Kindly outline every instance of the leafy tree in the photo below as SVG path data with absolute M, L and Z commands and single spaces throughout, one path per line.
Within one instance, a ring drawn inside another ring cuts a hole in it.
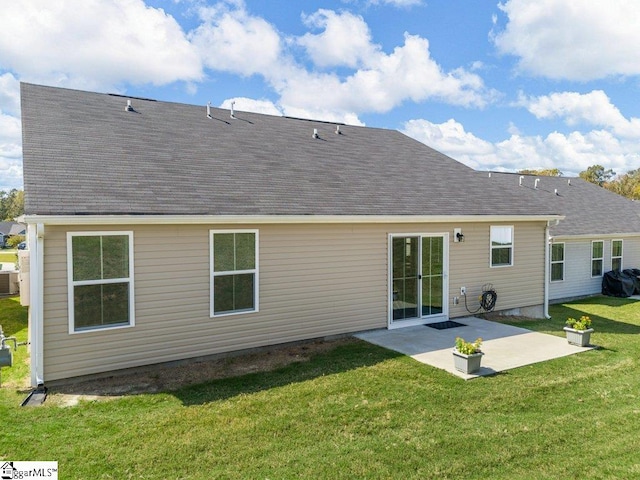
M 564 175 L 557 167 L 552 169 L 523 169 L 518 171 L 518 173 L 522 174 L 533 175 L 544 176 L 548 176 L 559 177 Z
M 0 221 L 12 220 L 24 213 L 24 194 L 23 190 L 13 189 L 8 192 L 4 191 L 0 191 Z
M 611 169 L 606 169 L 600 165 L 593 165 L 578 174 L 583 179 L 591 183 L 593 183 L 602 187 L 613 177 L 615 176 L 615 172 Z
M 640 168 L 626 173 L 605 184 L 605 188 L 623 196 L 636 200 L 640 199 Z

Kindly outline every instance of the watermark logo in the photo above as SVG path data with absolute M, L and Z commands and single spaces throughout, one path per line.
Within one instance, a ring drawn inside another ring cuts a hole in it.
M 58 480 L 58 461 L 0 461 L 0 480 L 44 479 L 53 480 Z

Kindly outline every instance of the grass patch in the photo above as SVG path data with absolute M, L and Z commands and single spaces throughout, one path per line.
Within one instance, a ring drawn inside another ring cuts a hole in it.
M 480 479 L 639 478 L 640 462 L 636 449 L 640 409 L 640 302 L 602 297 L 551 307 L 552 320 L 516 322 L 519 326 L 560 335 L 566 316 L 591 315 L 596 330 L 591 340 L 604 348 L 512 370 L 496 376 L 465 382 L 449 374 L 364 342 L 352 342 L 312 358 L 309 362 L 294 364 L 269 372 L 224 379 L 171 392 L 131 396 L 108 402 L 89 402 L 64 409 L 48 403 L 39 408 L 17 407 L 24 395 L 11 386 L 0 389 L 0 415 L 8 421 L 0 438 L 0 460 L 58 460 L 62 478 L 208 479 L 287 478 L 377 479 L 398 478 Z M 0 314 L 18 316 L 8 324 L 20 336 L 26 335 L 25 318 L 13 300 L 0 300 Z M 4 376 L 14 369 L 3 369 Z

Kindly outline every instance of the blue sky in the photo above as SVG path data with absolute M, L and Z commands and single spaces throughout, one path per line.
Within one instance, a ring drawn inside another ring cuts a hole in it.
M 25 0 L 4 2 L 0 8 L 0 190 L 22 187 L 19 81 L 102 92 L 112 92 L 184 103 L 228 107 L 233 100 L 237 109 L 397 129 L 478 170 L 514 171 L 524 168 L 558 168 L 566 175 L 574 175 L 597 163 L 620 174 L 640 167 L 640 38 L 640 3 L 627 0 L 400 0 L 277 0 Z

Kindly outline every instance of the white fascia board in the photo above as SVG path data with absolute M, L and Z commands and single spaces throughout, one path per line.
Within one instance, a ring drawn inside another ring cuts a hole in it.
M 581 240 L 585 240 L 616 239 L 638 237 L 640 237 L 640 232 L 635 233 L 613 233 L 591 234 L 569 235 L 555 235 L 551 234 L 550 239 L 560 241 Z
M 442 215 L 422 216 L 400 215 L 263 215 L 221 215 L 217 216 L 195 215 L 52 215 L 24 215 L 24 222 L 28 224 L 38 223 L 49 225 L 156 225 L 169 224 L 322 224 L 406 223 L 467 223 L 490 222 L 544 221 L 562 220 L 566 217 L 559 215 Z

